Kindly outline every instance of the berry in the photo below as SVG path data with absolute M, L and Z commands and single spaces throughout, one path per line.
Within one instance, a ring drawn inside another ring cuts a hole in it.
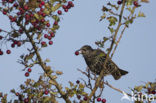
M 14 48 L 15 46 L 14 42 L 13 44 L 12 42 L 11 47 Z
M 87 97 L 86 96 L 82 99 L 85 101 L 87 101 Z
M 135 1 L 133 2 L 134 6 L 138 7 L 139 5 L 137 1 Z
M 48 23 L 45 25 L 48 27 L 50 27 L 50 24 Z
M 64 9 L 65 12 L 68 12 L 68 9 Z
M 26 5 L 24 7 L 25 10 L 28 10 L 29 7 Z
M 41 5 L 45 5 L 45 2 L 43 1 L 41 1 Z
M 3 55 L 3 51 L 0 50 L 0 55 Z
M 49 45 L 52 45 L 53 43 L 53 41 L 49 41 Z
M 81 95 L 77 95 L 77 98 L 80 99 L 81 97 Z
M 98 99 L 97 97 L 97 101 L 100 102 L 101 100 L 100 96 Z
M 28 68 L 28 72 L 31 72 L 33 70 L 30 68 Z
M 0 33 L 2 31 L 0 28 Z
M 58 22 L 56 21 L 55 20 L 54 25 L 58 25 Z
M 9 54 L 12 52 L 9 50 L 7 50 L 6 53 Z
M 68 9 L 66 7 L 66 5 L 62 5 L 63 10 L 64 9 Z
M 0 40 L 4 37 L 0 36 Z
M 117 2 L 118 5 L 122 4 L 122 1 L 120 0 L 118 1 Z
M 78 84 L 81 82 L 78 80 L 75 82 Z
M 44 38 L 48 38 L 48 35 L 46 34 L 44 34 Z
M 8 13 L 5 11 L 3 11 L 3 14 L 6 15 Z
M 47 90 L 43 93 L 46 95 L 48 95 L 49 91 Z
M 15 2 L 13 6 L 15 7 L 18 7 L 18 4 L 16 3 Z
M 156 91 L 154 90 L 150 93 L 152 94 L 156 94 Z
M 74 5 L 72 1 L 69 1 L 68 4 L 70 7 L 74 7 Z
M 24 100 L 24 103 L 28 103 L 29 101 L 28 97 L 27 99 L 26 97 Z
M 46 14 L 41 12 L 40 10 L 41 15 L 44 17 L 46 16 Z
M 26 72 L 25 75 L 27 78 L 29 76 L 29 72 Z
M 62 14 L 62 11 L 60 10 L 59 9 L 57 13 L 60 15 Z
M 16 96 L 19 96 L 19 94 L 20 93 L 16 92 Z
M 77 51 L 76 50 L 75 55 L 79 55 L 79 51 Z
M 70 9 L 72 7 L 69 5 L 67 5 L 67 9 Z
M 17 43 L 18 48 L 19 47 L 21 46 L 21 42 L 19 40 Z
M 50 34 L 51 37 L 54 37 L 55 35 L 52 31 Z
M 42 41 L 41 44 L 42 46 L 46 45 L 46 42 Z
M 102 103 L 106 103 L 106 99 L 102 99 Z
M 51 40 L 53 38 L 50 36 L 48 36 L 48 40 Z

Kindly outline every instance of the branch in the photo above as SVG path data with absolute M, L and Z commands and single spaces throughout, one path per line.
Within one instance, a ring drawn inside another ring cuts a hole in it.
M 115 34 L 112 41 L 110 48 L 107 54 L 106 59 L 104 63 L 104 68 L 107 62 L 108 57 L 109 59 L 109 55 L 114 45 L 115 39 L 116 41 L 117 34 L 121 25 L 121 22 L 124 9 L 126 0 L 123 0 L 123 3 L 119 17 L 119 20 L 118 25 L 116 29 Z M 100 82 L 103 77 L 104 69 L 101 71 L 99 78 L 98 76 L 96 83 L 95 81 L 95 85 L 92 92 L 90 94 L 88 98 L 88 103 L 91 98 L 95 93 L 98 87 Z
M 25 31 L 27 36 L 29 39 L 33 48 L 35 51 L 35 53 L 39 62 L 39 64 L 42 68 L 43 70 L 47 75 L 54 83 L 55 86 L 60 94 L 66 102 L 67 103 L 71 103 L 71 102 L 67 96 L 66 93 L 65 94 L 62 90 L 62 87 L 58 84 L 56 80 L 51 77 L 51 75 L 49 75 L 46 71 L 46 66 L 42 60 L 40 55 L 38 51 L 38 49 L 34 41 L 33 42 L 33 38 L 32 38 L 30 34 L 29 36 L 29 32 Z

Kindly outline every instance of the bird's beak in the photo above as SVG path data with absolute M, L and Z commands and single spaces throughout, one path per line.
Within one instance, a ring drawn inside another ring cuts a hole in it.
M 80 52 L 78 53 L 81 54 L 82 54 L 82 50 L 80 49 L 76 51 Z

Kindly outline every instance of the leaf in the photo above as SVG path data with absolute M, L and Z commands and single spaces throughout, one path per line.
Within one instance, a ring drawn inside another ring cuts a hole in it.
M 46 59 L 45 62 L 50 62 L 50 60 L 48 59 Z
M 85 86 L 81 83 L 80 82 L 79 87 L 80 89 L 84 89 Z
M 37 37 L 37 38 L 39 41 L 42 36 L 42 34 L 38 34 Z
M 69 81 L 70 87 L 73 87 L 75 85 L 73 83 Z
M 148 3 L 149 3 L 149 0 L 141 0 L 141 2 Z
M 39 15 L 36 13 L 35 12 L 34 17 L 37 19 L 39 19 Z
M 53 79 L 57 79 L 57 77 L 58 76 L 54 75 L 50 77 Z
M 56 71 L 57 76 L 58 75 L 62 75 L 64 73 L 61 71 Z
M 139 12 L 138 15 L 138 17 L 145 17 L 145 14 L 143 12 Z
M 106 14 L 104 13 L 101 17 L 99 21 L 101 21 L 106 18 Z
M 114 29 L 110 27 L 107 28 L 110 30 L 111 34 L 112 33 L 114 32 Z M 108 40 L 108 39 L 107 38 L 107 40 Z
M 142 85 L 140 86 L 135 86 L 135 88 L 133 88 L 139 92 L 142 90 L 143 86 Z
M 60 3 L 56 4 L 56 5 L 51 7 L 52 12 L 56 11 L 57 9 L 61 7 L 61 4 Z

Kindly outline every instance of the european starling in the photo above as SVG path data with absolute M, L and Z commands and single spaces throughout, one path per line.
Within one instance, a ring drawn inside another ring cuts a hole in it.
M 119 68 L 110 58 L 107 59 L 106 68 L 104 68 L 104 64 L 106 57 L 106 53 L 104 52 L 100 49 L 92 49 L 92 47 L 88 45 L 83 46 L 79 51 L 78 49 L 79 53 L 81 53 L 82 54 L 84 58 L 86 63 L 91 71 L 97 75 L 99 75 L 102 69 L 104 69 L 104 74 L 103 74 L 104 76 L 108 75 L 112 75 L 116 81 L 117 80 L 120 79 L 122 75 L 126 75 L 128 72 Z

